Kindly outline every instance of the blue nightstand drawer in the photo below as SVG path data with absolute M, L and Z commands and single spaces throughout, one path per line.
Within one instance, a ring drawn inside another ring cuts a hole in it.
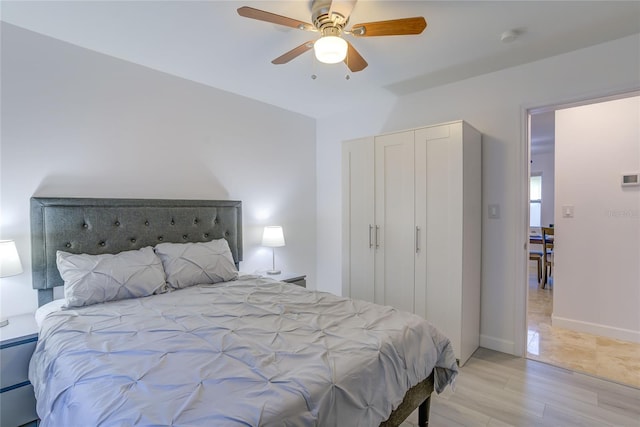
M 28 384 L 21 387 L 16 388 L 0 393 L 0 425 L 3 427 L 16 427 L 33 421 L 37 419 L 36 408 L 36 402 L 32 385 Z
M 10 317 L 7 325 L 0 328 L 0 427 L 14 427 L 23 425 L 37 420 L 36 403 L 33 386 L 29 383 L 28 374 L 29 363 L 37 343 L 38 331 L 33 313 Z
M 23 383 L 28 381 L 28 369 L 30 360 L 36 346 L 36 338 L 32 338 L 29 342 L 21 343 L 17 345 L 11 345 L 1 349 L 0 365 L 2 374 L 0 380 L 0 390 L 19 384 Z

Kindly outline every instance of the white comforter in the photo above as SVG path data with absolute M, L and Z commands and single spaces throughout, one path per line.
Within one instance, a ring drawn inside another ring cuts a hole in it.
M 402 400 L 406 390 L 428 376 L 435 367 L 436 390 L 441 391 L 455 376 L 456 362 L 449 340 L 420 317 L 384 306 L 336 296 L 266 279 L 242 279 L 215 285 L 201 285 L 161 295 L 107 303 L 49 314 L 43 322 L 37 347 L 30 364 L 30 379 L 34 386 L 41 426 L 160 425 L 185 426 L 375 426 L 386 419 Z

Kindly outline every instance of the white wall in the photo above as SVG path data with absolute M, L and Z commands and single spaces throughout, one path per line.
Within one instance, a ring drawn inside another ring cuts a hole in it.
M 531 154 L 531 175 L 542 175 L 542 198 L 541 221 L 541 225 L 547 227 L 551 224 L 554 224 L 554 199 L 554 179 L 555 172 L 554 165 L 554 151 Z
M 556 218 L 554 252 L 555 267 L 553 325 L 631 341 L 640 342 L 640 187 L 621 187 L 621 174 L 633 172 L 640 173 L 640 96 L 556 111 Z M 564 206 L 573 206 L 574 218 L 563 217 Z
M 528 259 L 524 246 L 527 238 L 524 211 L 527 207 L 525 139 L 525 109 L 596 96 L 611 92 L 640 87 L 640 35 L 635 35 L 608 43 L 404 96 L 394 104 L 372 105 L 369 111 L 355 111 L 351 114 L 341 114 L 318 121 L 317 149 L 318 153 L 318 282 L 324 288 L 336 293 L 341 292 L 341 230 L 340 147 L 341 141 L 367 135 L 460 119 L 464 119 L 483 133 L 483 253 L 481 335 L 481 346 L 521 355 L 524 348 L 525 316 L 525 290 Z M 486 219 L 487 204 L 501 205 L 501 219 Z
M 259 246 L 263 226 L 274 223 L 284 227 L 287 246 L 276 250 L 276 262 L 281 268 L 309 274 L 309 287 L 315 286 L 316 249 L 315 123 L 313 119 L 74 46 L 3 23 L 2 30 L 2 95 L 0 239 L 15 239 L 26 273 L 1 280 L 0 293 L 2 317 L 35 310 L 37 303 L 36 291 L 31 289 L 29 203 L 30 196 L 217 199 L 241 200 L 243 204 L 244 228 L 244 260 L 240 269 L 250 272 L 271 267 L 271 250 Z

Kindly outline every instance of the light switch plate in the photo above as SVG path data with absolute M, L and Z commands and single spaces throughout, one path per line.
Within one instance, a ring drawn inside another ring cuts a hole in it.
M 500 217 L 500 205 L 498 204 L 492 204 L 488 205 L 488 218 L 493 219 L 499 219 Z
M 574 216 L 574 206 L 572 205 L 566 205 L 562 206 L 562 217 L 565 218 L 573 218 Z

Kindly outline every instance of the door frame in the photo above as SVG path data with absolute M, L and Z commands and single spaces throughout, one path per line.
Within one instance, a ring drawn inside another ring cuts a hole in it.
M 522 249 L 522 256 L 518 258 L 516 269 L 516 277 L 520 277 L 514 293 L 515 301 L 515 316 L 514 355 L 527 358 L 527 350 L 528 326 L 527 318 L 528 304 L 528 284 L 529 256 L 528 252 L 529 240 L 529 179 L 531 171 L 531 162 L 530 122 L 529 117 L 531 113 L 537 113 L 598 103 L 635 96 L 640 96 L 640 89 L 636 87 L 588 94 L 572 99 L 558 100 L 535 104 L 521 105 L 520 110 L 520 134 L 521 142 L 519 146 L 518 160 L 521 166 L 520 171 L 519 189 L 520 193 L 519 202 L 514 209 L 517 215 L 516 225 L 518 229 L 514 243 L 515 254 Z

